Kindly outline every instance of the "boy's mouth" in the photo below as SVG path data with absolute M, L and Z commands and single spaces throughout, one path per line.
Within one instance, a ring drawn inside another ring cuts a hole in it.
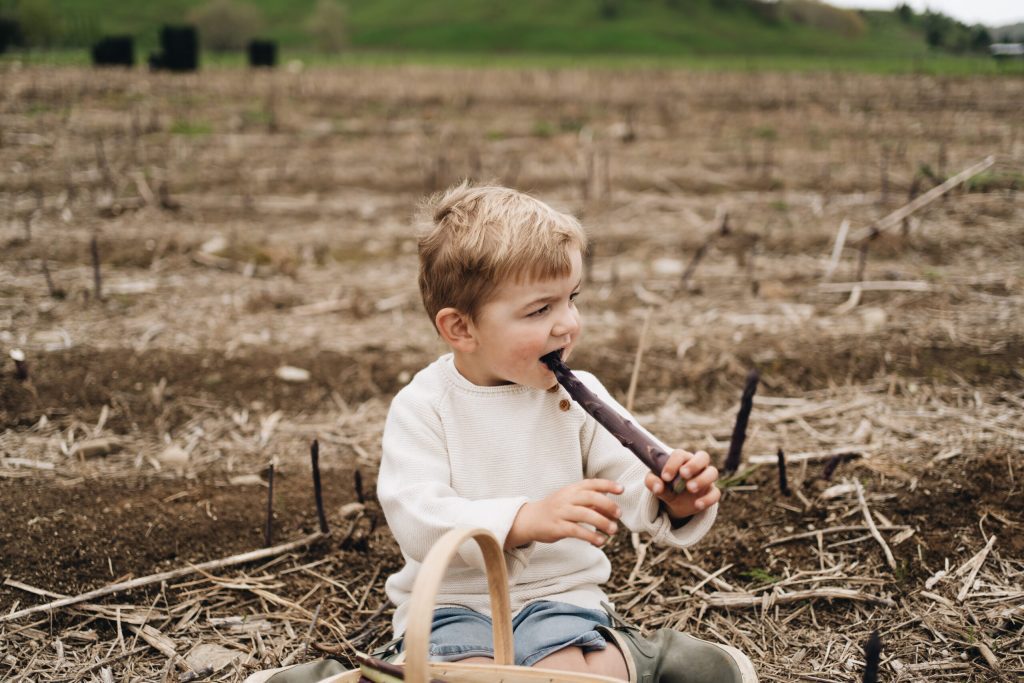
M 546 354 L 538 360 L 547 367 L 543 360 L 544 357 L 552 355 L 556 353 L 559 359 L 564 361 L 565 357 L 566 347 L 562 347 Z

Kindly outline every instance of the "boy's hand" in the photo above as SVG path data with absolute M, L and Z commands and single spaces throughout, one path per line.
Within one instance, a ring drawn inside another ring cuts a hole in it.
M 718 470 L 710 464 L 710 457 L 704 450 L 693 453 L 682 450 L 674 450 L 664 466 L 660 479 L 651 472 L 646 475 L 645 484 L 650 491 L 661 500 L 668 510 L 671 518 L 678 519 L 689 517 L 710 507 L 719 501 L 722 492 L 714 485 L 718 478 Z M 684 492 L 675 493 L 669 485 L 678 475 L 687 483 Z
M 616 521 L 621 515 L 620 507 L 606 495 L 623 493 L 623 488 L 618 482 L 602 479 L 587 479 L 560 489 L 544 500 L 528 502 L 520 508 L 505 543 L 506 550 L 534 542 L 552 543 L 565 538 L 579 538 L 599 547 L 618 530 Z M 584 527 L 584 523 L 593 526 L 597 531 Z

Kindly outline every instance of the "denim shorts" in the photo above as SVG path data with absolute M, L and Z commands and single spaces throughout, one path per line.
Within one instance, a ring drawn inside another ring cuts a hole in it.
M 516 665 L 531 666 L 548 655 L 567 647 L 576 646 L 586 652 L 604 649 L 607 641 L 595 630 L 596 625 L 610 626 L 610 619 L 605 612 L 582 608 L 566 603 L 550 601 L 539 601 L 528 604 L 512 620 Z M 464 607 L 443 607 L 435 610 L 432 623 L 430 654 L 431 661 L 452 662 L 475 656 L 494 657 L 491 618 Z

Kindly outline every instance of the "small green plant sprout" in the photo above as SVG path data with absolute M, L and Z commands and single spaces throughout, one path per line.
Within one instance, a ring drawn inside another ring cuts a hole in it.
M 746 438 L 747 425 L 752 408 L 752 402 L 759 380 L 759 374 L 755 367 L 748 373 L 741 399 L 741 403 L 730 442 L 728 454 L 723 467 L 723 471 L 731 473 L 737 471 L 740 465 L 742 449 Z
M 548 121 L 540 120 L 534 123 L 532 130 L 532 134 L 534 137 L 545 138 L 549 138 L 553 136 L 555 132 L 555 128 L 553 124 Z
M 753 582 L 764 585 L 779 582 L 780 578 L 761 568 L 753 568 L 742 573 L 741 575 Z
M 196 136 L 201 136 L 210 134 L 213 130 L 211 125 L 205 122 L 185 120 L 177 120 L 170 126 L 170 132 L 175 135 Z

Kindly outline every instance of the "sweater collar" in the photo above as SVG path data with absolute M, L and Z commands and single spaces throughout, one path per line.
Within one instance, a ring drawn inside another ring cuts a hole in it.
M 441 356 L 438 360 L 445 378 L 448 383 L 458 390 L 480 395 L 504 396 L 525 394 L 531 392 L 544 393 L 536 389 L 524 385 L 512 384 L 493 386 L 482 386 L 474 384 L 464 377 L 455 366 L 453 353 L 448 353 Z

